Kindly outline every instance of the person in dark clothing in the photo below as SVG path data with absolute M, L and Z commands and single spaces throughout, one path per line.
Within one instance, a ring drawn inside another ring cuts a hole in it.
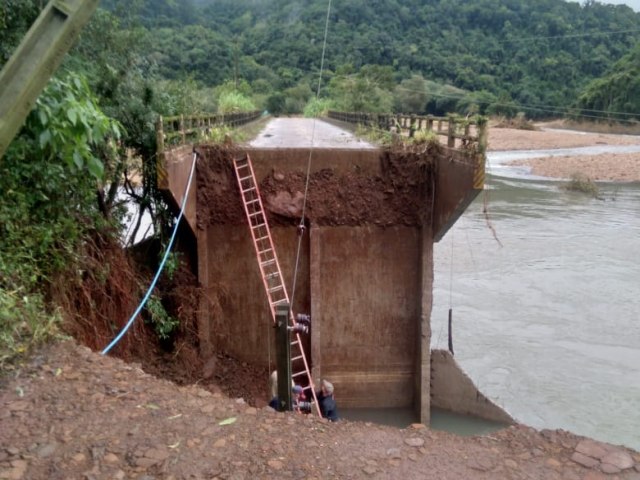
M 334 396 L 334 388 L 332 384 L 326 380 L 322 380 L 321 389 L 316 395 L 320 409 L 321 414 L 323 418 L 327 418 L 329 421 L 334 422 L 338 420 L 338 416 L 337 412 L 336 403 Z

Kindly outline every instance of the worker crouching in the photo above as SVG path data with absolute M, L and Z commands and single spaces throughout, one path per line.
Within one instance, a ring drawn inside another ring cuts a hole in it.
M 321 384 L 321 390 L 315 394 L 320 408 L 321 414 L 323 418 L 326 418 L 330 421 L 334 422 L 338 420 L 337 408 L 334 396 L 334 389 L 333 384 L 326 380 L 323 380 Z

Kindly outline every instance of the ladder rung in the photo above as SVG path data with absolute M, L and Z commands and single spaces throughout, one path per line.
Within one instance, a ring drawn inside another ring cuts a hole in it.
M 250 187 L 246 189 L 243 189 L 242 192 L 244 193 L 252 190 L 256 190 L 256 189 L 255 185 L 254 187 Z
M 272 251 L 271 247 L 266 249 L 258 252 L 259 255 L 262 255 L 268 252 Z
M 291 342 L 291 346 L 293 346 L 298 344 L 300 343 L 296 340 L 297 341 Z
M 292 362 L 303 359 L 304 358 L 303 355 L 299 355 L 299 356 L 292 358 L 291 361 Z
M 241 182 L 245 180 L 251 179 L 253 177 L 250 175 L 248 176 L 239 178 L 240 183 Z
M 256 242 L 268 239 L 270 237 L 268 236 L 264 236 L 262 237 L 256 238 Z
M 259 264 L 262 266 L 266 266 L 274 264 L 277 261 L 274 259 L 270 259 L 272 260 L 268 260 L 264 262 L 262 262 Z
M 283 285 L 278 285 L 280 286 L 274 287 L 268 290 L 270 294 L 271 293 L 284 289 Z
M 251 200 L 245 203 L 248 205 L 250 205 L 250 204 L 259 202 L 259 199 L 255 199 Z
M 263 227 L 267 224 L 261 223 L 263 224 L 259 224 L 257 225 L 251 226 L 252 229 L 256 229 L 262 227 Z
M 254 217 L 258 215 L 262 214 L 262 211 L 259 211 L 249 214 L 249 217 Z
M 285 298 L 283 299 L 282 299 L 272 302 L 271 305 L 277 305 L 284 302 L 287 302 L 287 299 Z
M 279 276 L 279 274 L 278 272 L 275 272 L 268 274 L 265 276 L 267 280 L 270 280 Z
M 292 378 L 294 378 L 302 375 L 306 375 L 306 371 L 302 370 L 304 371 L 297 372 L 299 373 L 292 374 Z
M 302 388 L 304 392 L 305 389 L 306 390 L 310 390 L 313 388 L 309 385 L 307 386 L 306 386 Z

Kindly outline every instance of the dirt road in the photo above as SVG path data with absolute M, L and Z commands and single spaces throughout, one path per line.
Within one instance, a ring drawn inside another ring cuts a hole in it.
M 640 478 L 640 454 L 587 440 L 562 431 L 538 431 L 522 426 L 512 427 L 485 437 L 465 438 L 416 425 L 404 430 L 362 423 L 342 421 L 332 424 L 311 416 L 277 413 L 267 408 L 258 409 L 248 405 L 241 399 L 234 399 L 193 386 L 182 387 L 146 374 L 137 366 L 94 353 L 70 341 L 42 349 L 27 364 L 3 380 L 0 395 L 0 479 L 220 479 L 342 478 L 527 479 L 557 479 L 580 480 L 609 478 L 600 471 L 617 472 L 611 478 L 630 480 Z
M 321 148 L 364 149 L 378 148 L 373 145 L 356 137 L 351 133 L 324 121 L 304 118 L 273 118 L 255 139 L 250 142 L 250 146 L 256 148 L 306 148 L 311 146 L 313 139 L 313 146 Z

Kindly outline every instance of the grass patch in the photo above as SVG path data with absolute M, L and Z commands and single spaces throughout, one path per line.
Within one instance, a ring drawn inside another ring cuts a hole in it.
M 60 335 L 58 327 L 63 319 L 59 311 L 47 312 L 43 298 L 38 294 L 24 294 L 19 290 L 8 290 L 0 287 L 0 370 L 4 370 L 7 365 L 34 348 Z
M 385 146 L 393 144 L 395 140 L 394 134 L 388 131 L 364 126 L 365 125 L 357 125 L 355 132 L 356 137 L 367 140 L 368 142 L 373 143 L 379 144 Z
M 409 139 L 415 144 L 423 144 L 427 143 L 428 144 L 435 143 L 439 144 L 439 140 L 438 135 L 435 131 L 431 130 L 418 130 L 414 132 L 414 136 Z
M 264 129 L 266 125 L 273 117 L 266 115 L 262 115 L 259 119 L 240 126 L 230 133 L 235 144 L 242 144 L 252 140 Z

